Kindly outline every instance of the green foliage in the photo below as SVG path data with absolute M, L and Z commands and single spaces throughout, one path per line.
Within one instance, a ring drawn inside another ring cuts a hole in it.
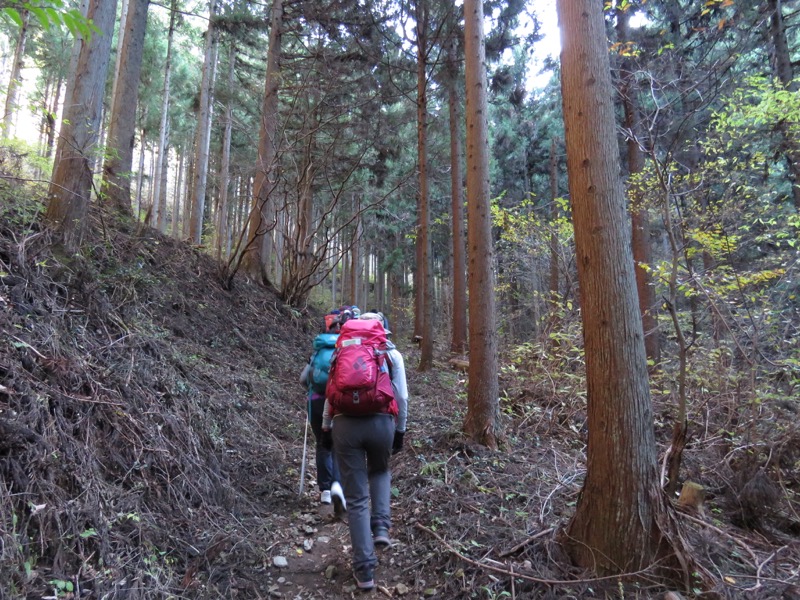
M 33 233 L 38 227 L 38 222 L 45 207 L 43 199 L 46 189 L 43 182 L 31 180 L 37 169 L 49 168 L 48 161 L 45 161 L 25 143 L 18 140 L 5 140 L 0 148 L 0 162 L 2 169 L 0 176 L 0 221 L 9 226 L 22 235 Z
M 55 594 L 58 598 L 62 597 L 68 594 L 71 596 L 74 591 L 74 585 L 71 580 L 54 579 L 49 581 L 50 584 L 54 586 Z
M 762 75 L 748 76 L 741 86 L 735 89 L 722 108 L 713 114 L 711 124 L 713 130 L 727 133 L 734 137 L 747 135 L 762 127 L 773 128 L 776 123 L 788 125 L 790 133 L 796 134 L 800 125 L 800 98 L 797 93 L 787 89 L 774 79 Z
M 674 159 L 655 166 L 651 159 L 643 171 L 630 177 L 630 194 L 635 208 L 660 216 L 662 226 L 669 222 L 674 253 L 657 255 L 650 265 L 643 265 L 650 273 L 660 296 L 667 298 L 669 286 L 675 281 L 670 304 L 687 344 L 687 369 L 685 387 L 690 397 L 717 398 L 730 394 L 742 399 L 743 410 L 752 403 L 775 403 L 796 385 L 796 361 L 800 354 L 796 305 L 799 290 L 796 251 L 800 238 L 800 219 L 793 204 L 785 157 L 800 130 L 800 98 L 765 77 L 743 77 L 740 84 L 723 96 L 697 136 L 685 143 L 694 160 L 690 168 Z M 671 396 L 679 389 L 679 373 L 674 352 L 677 335 L 668 335 L 661 371 L 654 377 L 655 390 Z
M 543 208 L 536 204 L 534 196 L 530 196 L 516 205 L 505 201 L 505 196 L 492 199 L 491 208 L 492 222 L 497 235 L 495 246 L 499 264 L 503 266 L 498 271 L 496 289 L 505 301 L 503 307 L 499 312 L 499 325 L 504 332 L 517 331 L 523 336 L 528 334 L 542 324 L 538 322 L 549 313 L 549 298 L 532 283 L 544 278 L 549 270 L 552 250 L 556 251 L 556 260 L 562 264 L 566 262 L 565 255 L 569 255 L 573 232 L 572 223 L 561 209 L 566 204 L 562 198 L 556 200 L 560 207 L 557 217 L 553 218 L 551 205 Z M 555 247 L 550 246 L 555 239 Z
M 37 147 L 29 142 L 19 139 L 4 139 L 0 148 L 0 171 L 5 177 L 16 178 L 25 180 L 34 178 L 41 173 L 49 173 L 52 169 L 52 162 L 40 155 Z
M 71 7 L 63 0 L 49 0 L 45 2 L 26 2 L 0 8 L 0 13 L 19 27 L 23 26 L 24 21 L 20 11 L 27 11 L 34 15 L 42 28 L 47 31 L 54 27 L 65 27 L 73 37 L 89 39 L 93 33 L 100 32 L 93 23 L 85 18 L 78 9 Z
M 544 339 L 517 344 L 509 349 L 507 363 L 534 388 L 540 387 L 558 397 L 584 397 L 585 375 L 585 359 L 580 322 L 577 312 L 560 304 L 561 310 L 554 315 L 559 319 L 561 327 L 553 328 Z

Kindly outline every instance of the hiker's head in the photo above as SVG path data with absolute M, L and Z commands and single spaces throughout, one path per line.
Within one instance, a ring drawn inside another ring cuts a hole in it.
M 351 307 L 351 310 L 353 318 L 360 318 L 361 314 L 359 307 L 355 305 Z
M 384 328 L 386 334 L 389 335 L 392 333 L 386 327 L 386 322 L 384 316 L 379 312 L 368 312 L 361 315 L 360 318 L 362 320 L 376 320 L 380 321 Z

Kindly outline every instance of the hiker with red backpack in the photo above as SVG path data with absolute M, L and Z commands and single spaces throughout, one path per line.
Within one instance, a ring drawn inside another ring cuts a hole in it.
M 337 340 L 327 385 L 322 427 L 322 445 L 334 448 L 348 509 L 349 528 L 353 552 L 352 565 L 358 589 L 367 590 L 374 588 L 374 570 L 377 564 L 376 547 L 385 548 L 391 545 L 389 534 L 391 523 L 390 503 L 391 487 L 390 456 L 402 449 L 406 427 L 408 396 L 403 357 L 386 336 L 390 334 L 378 313 L 363 313 L 359 319 L 352 319 L 343 325 Z
M 349 310 L 335 310 L 324 317 L 325 332 L 317 335 L 313 343 L 314 352 L 301 374 L 300 383 L 307 388 L 307 417 L 310 424 L 316 441 L 315 450 L 317 482 L 320 493 L 320 503 L 328 505 L 333 503 L 335 513 L 340 516 L 346 509 L 346 502 L 340 482 L 339 472 L 333 451 L 322 443 L 322 425 L 325 400 L 325 394 L 331 361 L 341 324 L 347 321 L 351 314 Z

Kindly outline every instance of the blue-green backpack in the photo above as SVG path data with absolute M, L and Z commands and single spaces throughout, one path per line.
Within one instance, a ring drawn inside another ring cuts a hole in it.
M 311 359 L 311 366 L 309 371 L 308 382 L 310 390 L 322 396 L 325 395 L 332 355 L 333 355 L 338 334 L 328 333 L 323 333 L 316 336 L 313 342 L 314 353 Z

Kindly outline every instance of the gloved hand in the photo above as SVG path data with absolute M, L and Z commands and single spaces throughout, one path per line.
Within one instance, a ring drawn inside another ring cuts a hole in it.
M 405 432 L 395 431 L 393 440 L 392 449 L 392 454 L 396 454 L 402 449 Z
M 322 430 L 320 438 L 320 445 L 327 450 L 332 450 L 333 446 L 332 430 Z

